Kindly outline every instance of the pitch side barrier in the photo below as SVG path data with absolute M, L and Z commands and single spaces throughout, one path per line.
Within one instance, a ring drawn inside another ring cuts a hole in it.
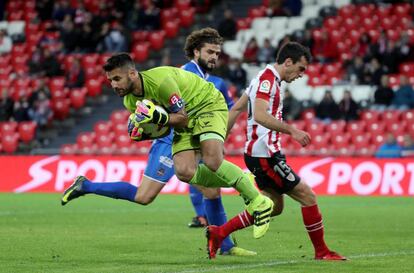
M 0 192 L 62 192 L 72 181 L 75 176 L 82 174 L 96 181 L 128 181 L 136 186 L 141 179 L 146 165 L 146 156 L 63 156 L 57 155 L 55 156 L 0 156 L 0 171 L 2 175 L 0 182 Z M 390 196 L 414 196 L 414 159 L 343 158 L 325 157 L 290 157 L 288 163 L 298 174 L 306 180 L 318 195 L 367 195 Z M 184 194 L 188 192 L 188 185 L 179 181 L 174 176 L 164 188 L 162 194 Z M 242 156 L 226 158 L 246 169 Z M 233 188 L 222 189 L 222 193 L 235 194 Z M 172 162 L 162 162 L 167 165 Z

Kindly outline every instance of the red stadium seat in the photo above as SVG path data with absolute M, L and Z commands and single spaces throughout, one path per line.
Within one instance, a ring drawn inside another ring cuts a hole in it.
M 371 17 L 374 13 L 376 8 L 375 5 L 371 4 L 366 4 L 364 5 L 357 5 L 356 13 L 360 18 Z
M 322 135 L 324 132 L 325 134 L 325 124 L 321 122 L 315 122 L 308 124 L 306 130 L 313 138 L 313 136 Z
M 143 42 L 147 41 L 149 36 L 149 32 L 147 31 L 134 31 L 131 36 L 133 44 L 134 43 Z
M 363 120 L 368 124 L 379 121 L 380 119 L 381 113 L 377 111 L 367 110 L 366 110 L 362 112 L 360 116 L 362 121 Z
M 160 13 L 160 15 L 161 25 L 165 25 L 167 22 L 172 21 L 178 17 L 178 9 L 176 8 L 171 8 L 169 9 L 162 9 Z
M 329 31 L 337 30 L 338 29 L 340 25 L 340 21 L 339 17 L 329 17 L 325 19 L 323 23 L 324 28 L 325 28 Z
M 365 121 L 351 121 L 346 124 L 346 132 L 348 132 L 353 136 L 364 134 L 362 133 L 366 131 L 365 130 L 366 125 Z
M 99 54 L 95 53 L 89 53 L 91 54 L 86 54 L 81 57 L 81 64 L 82 64 L 84 68 L 89 68 L 87 67 L 93 66 L 94 67 L 97 63 L 99 58 Z
M 113 125 L 120 124 L 118 123 L 125 124 L 125 129 L 127 124 L 128 118 L 130 114 L 127 110 L 115 110 L 117 111 L 113 111 L 110 116 L 110 119 Z
M 399 72 L 409 77 L 412 76 L 414 76 L 414 62 L 407 62 L 405 63 L 401 63 L 399 66 Z
M 389 110 L 388 111 L 384 111 L 382 114 L 382 119 L 384 123 L 388 124 L 393 123 L 397 123 L 400 121 L 402 114 L 402 112 L 401 111 Z
M 236 20 L 237 29 L 238 31 L 241 30 L 245 30 L 250 28 L 250 20 L 247 19 L 249 18 L 240 18 Z
M 372 43 L 376 43 L 378 40 L 380 36 L 380 34 L 379 30 L 375 29 L 370 29 L 369 31 L 368 29 L 368 34 L 370 37 L 372 41 Z
M 316 116 L 315 114 L 315 110 L 313 109 L 306 109 L 302 111 L 301 115 L 301 119 L 306 121 L 304 122 L 309 123 L 314 121 L 312 120 L 314 120 Z
M 389 81 L 389 86 L 394 89 L 399 87 L 400 83 L 400 75 L 398 74 L 390 74 L 388 75 Z
M 374 12 L 378 18 L 387 18 L 391 13 L 392 9 L 392 5 L 378 5 L 375 11 Z
M 404 121 L 399 121 L 401 122 L 390 123 L 392 122 L 387 123 L 386 126 L 386 132 L 390 132 L 391 133 L 395 136 L 400 135 L 404 135 L 407 131 L 407 123 Z
M 70 92 L 70 102 L 71 106 L 75 109 L 78 109 L 84 106 L 86 101 L 86 95 L 87 91 L 86 88 L 80 88 L 82 89 L 77 88 L 76 89 L 72 89 Z
M 342 6 L 338 11 L 338 15 L 343 18 L 348 18 L 353 17 L 356 11 L 356 6 L 354 5 L 344 5 L 346 6 Z
M 368 132 L 369 132 L 373 135 L 380 135 L 384 134 L 385 130 L 385 124 L 380 122 L 374 122 L 369 124 L 368 124 L 367 128 Z
M 164 47 L 164 42 L 165 32 L 163 31 L 153 31 L 155 32 L 151 32 L 149 36 L 149 40 L 151 49 L 156 50 L 158 51 Z
M 343 134 L 345 130 L 346 124 L 346 122 L 342 120 L 340 121 L 333 121 L 326 125 L 326 131 L 332 135 L 332 136 L 335 135 Z
M 306 121 L 302 120 L 297 120 L 289 122 L 290 124 L 300 130 L 305 130 L 306 125 Z
M 412 9 L 411 5 L 408 3 L 401 3 L 403 4 L 399 4 L 393 5 L 393 13 L 398 17 L 400 17 L 408 15 L 411 13 Z
M 49 84 L 49 88 L 51 92 L 52 93 L 58 90 L 63 90 L 65 85 L 65 77 L 61 76 L 57 77 L 54 77 L 50 79 Z
M 52 100 L 51 105 L 52 111 L 53 109 L 53 117 L 59 120 L 63 120 L 67 118 L 69 114 L 70 106 L 70 101 L 67 99 L 54 99 L 56 100 Z
M 91 79 L 86 80 L 86 84 L 85 84 L 88 94 L 88 96 L 95 97 L 101 94 L 102 90 L 102 82 L 99 78 Z
M 408 111 L 404 111 L 401 116 L 401 118 L 402 120 L 407 122 L 407 124 L 414 123 L 414 110 L 410 110 Z
M 60 154 L 65 155 L 74 155 L 76 154 L 78 149 L 77 144 L 63 144 L 60 149 Z
M 262 6 L 258 7 L 249 8 L 248 13 L 248 17 L 251 19 L 259 18 L 260 17 L 264 17 L 266 14 L 266 8 Z
M 24 121 L 19 123 L 18 130 L 20 138 L 23 142 L 28 143 L 34 139 L 36 131 L 37 124 L 35 122 L 31 121 Z
M 313 64 L 309 64 L 307 68 L 306 73 L 309 77 L 316 77 L 321 75 L 323 65 L 320 63 L 311 63 Z
M 187 8 L 189 9 L 180 10 L 179 12 L 179 16 L 180 26 L 186 28 L 191 26 L 194 22 L 195 9 L 193 8 Z
M 313 147 L 311 147 L 318 150 L 329 147 L 330 143 L 330 140 L 329 135 L 325 134 L 317 134 L 319 135 L 315 135 L 312 139 L 312 143 Z
M 177 0 L 173 1 L 175 2 L 175 7 L 180 10 L 183 9 L 187 9 L 191 7 L 191 0 Z
M 6 153 L 12 154 L 13 153 L 17 150 L 19 138 L 17 133 L 12 134 L 2 135 L 1 142 L 2 150 Z
M 4 122 L 0 122 L 0 135 L 4 136 L 6 135 L 10 135 L 16 133 L 18 127 L 18 123 L 14 121 L 8 121 Z
M 119 135 L 115 137 L 115 143 L 118 149 L 129 148 L 131 145 L 132 141 L 127 134 L 123 134 L 125 135 Z
M 134 58 L 135 61 L 138 62 L 143 62 L 147 60 L 149 55 L 149 50 L 150 44 L 147 42 L 143 42 L 145 43 L 141 43 L 133 45 L 132 51 Z
M 331 135 L 331 141 L 333 145 L 336 149 L 346 148 L 349 146 L 350 142 L 350 135 L 347 133 L 343 134 L 335 135 Z
M 94 131 L 97 136 L 102 135 L 107 135 L 111 132 L 112 122 L 110 121 L 98 121 L 94 126 Z
M 10 65 L 11 59 L 11 55 L 9 54 L 5 55 L 0 55 L 0 67 L 3 68 L 4 68 Z
M 166 23 L 163 28 L 165 32 L 167 38 L 173 38 L 177 36 L 179 29 L 179 22 L 178 20 L 174 20 L 172 21 L 166 22 Z
M 391 17 L 383 17 L 385 18 L 381 18 L 381 20 L 379 20 L 381 28 L 384 30 L 388 30 L 392 28 L 394 24 L 394 19 Z
M 95 134 L 92 132 L 83 132 L 79 134 L 78 135 L 76 141 L 77 144 L 79 148 L 87 147 L 91 147 L 94 144 L 95 140 Z
M 377 148 L 385 142 L 385 138 L 384 135 L 380 134 L 373 134 L 372 138 L 372 142 L 375 147 Z
M 365 134 L 356 135 L 352 135 L 351 133 L 351 140 L 356 150 L 367 147 L 370 145 L 371 145 L 371 134 L 367 133 L 363 133 Z

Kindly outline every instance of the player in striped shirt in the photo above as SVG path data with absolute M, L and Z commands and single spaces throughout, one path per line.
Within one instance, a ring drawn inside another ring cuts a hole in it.
M 283 194 L 286 194 L 300 203 L 304 223 L 315 250 L 315 259 L 322 260 L 346 260 L 346 258 L 329 249 L 324 240 L 324 229 L 322 221 L 322 216 L 319 210 L 315 194 L 309 186 L 287 165 L 285 156 L 281 153 L 281 134 L 288 134 L 304 147 L 310 143 L 311 139 L 308 133 L 283 122 L 282 116 L 283 102 L 283 91 L 280 85 L 282 81 L 289 83 L 303 76 L 311 57 L 309 50 L 298 43 L 290 42 L 282 47 L 278 53 L 275 64 L 266 66 L 251 82 L 245 93 L 230 111 L 228 129 L 230 130 L 237 116 L 247 108 L 248 112 L 247 133 L 247 139 L 245 147 L 245 161 L 246 165 L 256 178 L 256 182 L 260 190 L 266 195 L 271 197 L 275 205 L 272 216 L 280 214 L 283 209 Z M 254 218 L 246 211 L 244 211 L 222 226 L 208 226 L 208 244 L 212 246 L 210 251 L 214 253 L 221 243 L 222 239 L 235 231 L 252 225 Z

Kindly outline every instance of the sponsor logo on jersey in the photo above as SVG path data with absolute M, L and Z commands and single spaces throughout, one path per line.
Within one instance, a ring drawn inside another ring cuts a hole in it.
M 160 156 L 160 158 L 159 162 L 164 165 L 168 167 L 168 168 L 172 168 L 173 166 L 173 160 L 166 156 Z
M 184 107 L 184 103 L 181 97 L 175 93 L 171 95 L 169 99 L 170 107 L 171 112 L 175 113 L 179 111 Z
M 266 80 L 262 81 L 259 87 L 259 92 L 265 93 L 269 93 L 270 89 L 270 87 L 271 85 L 269 80 Z

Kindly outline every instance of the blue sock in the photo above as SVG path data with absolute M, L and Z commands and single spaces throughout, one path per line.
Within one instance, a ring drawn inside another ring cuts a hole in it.
M 201 192 L 195 187 L 191 185 L 189 187 L 190 197 L 192 204 L 197 216 L 201 216 L 205 217 L 205 212 L 204 207 L 203 196 Z
M 215 225 L 219 226 L 224 224 L 228 221 L 227 220 L 226 214 L 223 206 L 221 197 L 220 197 L 216 199 L 204 199 L 205 208 L 206 216 L 207 214 L 208 223 L 211 225 Z M 229 236 L 224 239 L 222 243 L 221 250 L 223 252 L 229 251 L 233 246 L 234 248 L 234 244 Z
M 82 190 L 86 193 L 93 193 L 99 195 L 105 196 L 116 199 L 122 199 L 130 201 L 135 203 L 135 196 L 138 189 L 136 186 L 134 186 L 127 182 L 113 182 L 109 183 L 103 182 L 92 182 L 85 180 L 82 185 Z

